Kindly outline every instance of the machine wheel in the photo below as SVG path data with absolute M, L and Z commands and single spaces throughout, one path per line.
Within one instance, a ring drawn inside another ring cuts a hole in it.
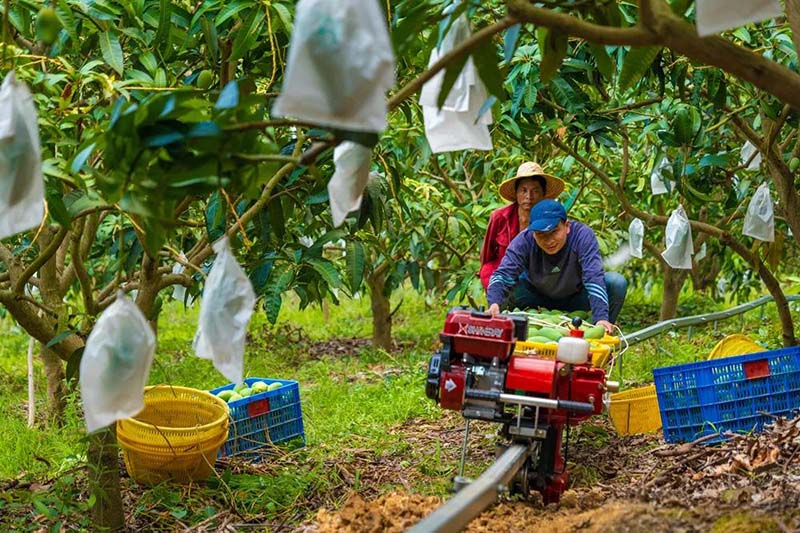
M 529 456 L 522 467 L 517 473 L 511 483 L 509 488 L 511 494 L 518 494 L 527 499 L 533 487 L 531 482 L 535 479 L 536 473 L 536 466 L 541 447 L 541 442 L 535 441 L 531 443 L 531 448 Z
M 509 488 L 511 495 L 518 494 L 524 497 L 522 498 L 527 498 L 530 492 L 531 488 L 529 481 L 529 478 L 532 466 L 529 458 L 517 473 L 511 483 Z

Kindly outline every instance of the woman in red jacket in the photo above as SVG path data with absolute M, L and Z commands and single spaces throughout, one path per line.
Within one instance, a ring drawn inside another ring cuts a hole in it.
M 524 229 L 529 225 L 530 210 L 534 204 L 543 199 L 555 199 L 564 189 L 564 181 L 545 173 L 540 165 L 534 162 L 525 162 L 519 167 L 515 176 L 502 182 L 499 187 L 499 196 L 513 203 L 505 207 L 500 208 L 492 212 L 480 256 L 481 266 L 479 275 L 484 289 L 488 287 L 489 279 L 499 265 L 510 242 Z

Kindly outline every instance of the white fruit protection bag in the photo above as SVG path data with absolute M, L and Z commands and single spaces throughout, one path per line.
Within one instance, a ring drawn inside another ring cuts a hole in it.
M 80 364 L 80 386 L 88 432 L 92 432 L 107 426 L 116 421 L 134 416 L 144 408 L 144 388 L 147 382 L 156 346 L 155 334 L 137 305 L 120 290 L 115 301 L 102 314 L 89 335 Z
M 37 115 L 32 96 L 25 84 L 16 80 L 15 73 L 10 71 L 0 87 L 0 239 L 37 227 L 41 222 L 44 215 L 44 185 L 42 172 L 41 153 Z
M 214 243 L 213 248 L 217 255 L 212 268 L 206 280 L 201 305 L 198 327 L 193 343 L 193 347 L 198 357 L 212 361 L 216 369 L 232 382 L 241 384 L 243 377 L 243 363 L 246 333 L 256 299 L 251 283 L 231 252 L 226 236 Z
M 760 166 L 762 160 L 762 156 L 755 146 L 748 140 L 743 146 L 740 153 L 740 160 L 742 165 L 747 165 L 746 170 L 757 170 Z
M 640 219 L 634 218 L 629 227 L 629 243 L 631 255 L 637 258 L 643 258 L 643 252 L 644 224 Z
M 697 262 L 701 261 L 703 259 L 707 256 L 707 243 L 703 242 L 699 250 L 694 256 L 694 260 Z
M 487 91 L 479 76 L 473 61 L 469 56 L 440 109 L 438 105 L 438 99 L 446 71 L 441 70 L 423 86 L 420 97 L 427 140 L 433 153 L 437 153 L 467 149 L 488 150 L 493 148 L 488 126 L 492 121 L 491 109 L 478 116 L 488 97 Z M 442 56 L 471 35 L 469 22 L 466 15 L 461 15 L 454 22 L 442 41 L 441 46 L 432 50 L 428 66 L 431 67 Z
M 668 183 L 669 180 L 663 176 L 663 171 L 671 167 L 670 162 L 665 155 L 653 169 L 650 176 L 650 182 L 652 194 L 653 195 L 665 194 L 671 191 L 672 187 Z
M 181 302 L 185 302 L 186 292 L 186 287 L 177 283 L 173 288 L 172 298 Z M 176 262 L 172 269 L 172 274 L 181 274 L 185 271 L 185 267 L 181 262 Z M 186 263 L 187 259 L 185 255 L 182 251 L 180 254 L 180 259 Z
M 751 200 L 748 207 L 744 222 L 743 234 L 750 237 L 763 241 L 774 242 L 774 217 L 772 200 L 771 199 L 769 185 L 763 182 L 758 188 Z
M 359 208 L 361 204 L 363 192 L 368 182 L 370 172 L 372 149 L 350 141 L 344 141 L 334 148 L 334 158 L 335 172 L 327 186 L 334 227 L 340 226 L 346 218 L 347 214 Z
M 319 125 L 354 131 L 379 132 L 385 130 L 387 108 L 385 94 L 394 84 L 394 57 L 385 18 L 377 1 L 347 0 L 300 0 L 297 4 L 294 28 L 291 38 L 284 83 L 272 111 L 274 116 L 292 117 Z
M 783 9 L 779 0 L 696 0 L 696 25 L 699 37 L 705 37 L 729 29 L 736 28 L 752 22 L 758 22 L 770 18 L 777 17 L 783 14 Z
M 669 217 L 666 228 L 666 249 L 661 255 L 670 267 L 677 269 L 692 269 L 693 242 L 690 223 L 683 207 L 680 204 Z

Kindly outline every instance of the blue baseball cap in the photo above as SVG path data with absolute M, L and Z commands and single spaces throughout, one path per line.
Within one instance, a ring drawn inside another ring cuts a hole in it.
M 550 231 L 556 227 L 560 221 L 566 221 L 566 212 L 562 204 L 556 200 L 546 199 L 540 201 L 533 206 L 530 211 L 530 220 L 529 229 L 534 231 L 545 232 Z

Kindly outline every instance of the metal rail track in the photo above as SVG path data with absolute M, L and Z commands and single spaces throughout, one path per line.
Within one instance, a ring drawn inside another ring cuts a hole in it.
M 733 307 L 727 310 L 673 319 L 660 322 L 630 334 L 624 336 L 630 346 L 672 329 L 708 324 L 727 319 L 744 313 L 748 311 L 762 306 L 774 300 L 772 296 L 763 296 L 753 301 Z M 800 295 L 790 295 L 785 297 L 788 302 L 796 301 L 800 300 Z
M 412 533 L 454 533 L 462 530 L 477 516 L 495 501 L 505 485 L 510 482 L 517 472 L 523 465 L 528 456 L 530 447 L 523 445 L 513 445 L 506 450 L 479 478 L 463 488 L 452 498 L 409 530 Z
M 499 458 L 477 479 L 462 489 L 440 507 L 410 529 L 408 533 L 453 533 L 461 531 L 476 517 L 492 504 L 524 464 L 529 454 L 529 447 L 522 445 L 515 445 L 508 448 L 504 454 Z M 673 319 L 658 323 L 624 336 L 629 346 L 674 329 L 707 324 L 731 318 L 762 306 L 774 300 L 771 296 L 763 296 L 753 301 L 722 311 Z M 787 302 L 800 301 L 800 295 L 786 295 Z

